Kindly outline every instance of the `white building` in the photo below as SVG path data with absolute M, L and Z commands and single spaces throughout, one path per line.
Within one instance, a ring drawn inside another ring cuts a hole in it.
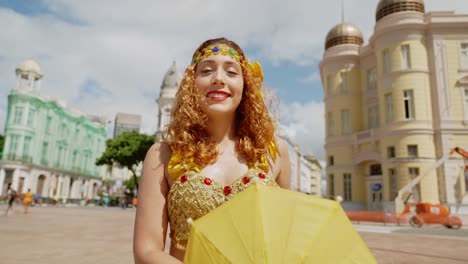
M 291 166 L 290 177 L 291 182 L 290 183 L 291 190 L 300 192 L 320 197 L 322 196 L 321 186 L 322 184 L 321 178 L 322 170 L 321 166 L 318 161 L 315 157 L 301 154 L 299 147 L 287 136 L 282 134 L 279 137 L 283 139 L 287 143 Z
M 175 97 L 182 79 L 182 76 L 177 67 L 175 61 L 174 61 L 172 65 L 167 72 L 164 77 L 160 88 L 160 97 L 156 101 L 159 107 L 158 114 L 157 126 L 156 135 L 156 142 L 159 142 L 162 138 L 162 133 L 167 125 L 169 124 L 171 116 L 171 111 L 174 106 L 175 102 Z

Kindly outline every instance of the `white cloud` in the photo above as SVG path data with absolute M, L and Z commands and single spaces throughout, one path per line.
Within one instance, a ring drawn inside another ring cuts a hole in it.
M 320 1 L 299 0 L 295 1 L 273 0 L 248 1 L 241 0 L 222 3 L 214 0 L 132 1 L 120 0 L 106 1 L 82 0 L 78 1 L 58 0 L 42 0 L 50 12 L 42 15 L 26 16 L 0 6 L 0 22 L 2 26 L 0 57 L 0 131 L 4 127 L 6 108 L 6 96 L 15 84 L 14 70 L 24 59 L 33 58 L 38 61 L 44 74 L 41 94 L 50 96 L 66 98 L 70 106 L 79 108 L 90 114 L 101 114 L 113 118 L 118 111 L 143 115 L 143 131 L 153 133 L 155 129 L 157 106 L 155 102 L 164 74 L 175 59 L 182 72 L 188 63 L 193 51 L 204 39 L 221 36 L 231 38 L 253 53 L 248 55 L 279 64 L 286 60 L 303 65 L 311 65 L 311 75 L 308 81 L 319 81 L 312 66 L 322 57 L 324 39 L 329 29 L 340 21 L 340 0 Z M 305 152 L 320 153 L 323 143 L 323 104 L 311 102 L 304 105 L 286 102 L 294 114 L 287 126 Z M 346 1 L 346 17 L 362 29 L 366 38 L 370 37 L 374 24 L 375 0 Z M 455 10 L 459 13 L 468 13 L 468 4 L 459 0 L 426 0 L 427 10 Z M 91 82 L 104 91 L 86 97 L 84 86 Z M 291 82 L 297 81 L 298 76 L 292 76 Z
M 310 74 L 310 75 L 306 77 L 301 80 L 302 83 L 311 83 L 320 82 L 321 80 L 321 79 L 320 75 L 318 71 L 315 71 Z
M 324 142 L 325 137 L 324 118 L 324 106 L 323 102 L 312 101 L 302 104 L 298 103 L 286 104 L 281 104 L 280 108 L 282 128 L 293 141 L 299 146 L 301 153 L 308 155 L 314 155 L 320 160 L 324 160 Z

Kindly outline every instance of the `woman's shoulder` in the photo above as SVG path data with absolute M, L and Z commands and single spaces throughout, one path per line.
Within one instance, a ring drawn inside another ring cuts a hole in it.
M 276 141 L 278 152 L 277 156 L 274 163 L 273 170 L 275 177 L 276 182 L 283 188 L 288 189 L 290 188 L 290 162 L 288 146 L 287 142 L 281 138 L 277 137 Z
M 280 137 L 276 137 L 275 139 L 276 141 L 276 145 L 278 146 L 276 146 L 281 156 L 284 152 L 286 152 L 288 151 L 288 147 L 286 141 Z
M 152 163 L 159 163 L 166 164 L 166 166 L 169 161 L 172 154 L 172 150 L 170 146 L 167 142 L 156 142 L 151 146 L 147 152 L 145 159 L 145 162 Z

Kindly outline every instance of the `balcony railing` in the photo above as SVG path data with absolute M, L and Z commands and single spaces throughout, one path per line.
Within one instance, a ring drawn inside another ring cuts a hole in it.
M 368 138 L 371 137 L 372 133 L 371 134 L 371 130 L 366 130 L 368 131 L 358 132 L 356 135 L 357 140 L 363 140 Z
M 28 163 L 32 163 L 32 157 L 28 155 L 24 155 L 21 157 L 21 161 Z
M 28 163 L 32 163 L 32 157 L 28 155 L 20 155 L 8 153 L 9 154 L 5 154 L 3 158 L 4 160 L 19 161 L 25 162 Z

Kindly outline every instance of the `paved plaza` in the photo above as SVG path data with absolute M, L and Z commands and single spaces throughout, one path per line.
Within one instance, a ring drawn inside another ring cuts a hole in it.
M 0 207 L 0 263 L 7 264 L 33 263 L 38 264 L 113 263 L 133 263 L 132 248 L 132 235 L 135 210 L 130 208 L 125 210 L 115 207 L 106 208 L 100 207 L 30 207 L 30 214 L 24 215 L 20 206 L 16 205 L 14 215 L 4 216 L 5 207 L 4 203 Z M 373 225 L 354 225 L 377 259 L 379 263 L 442 263 L 447 264 L 468 263 L 468 229 L 450 230 L 443 227 L 426 227 L 419 229 L 408 227 Z

